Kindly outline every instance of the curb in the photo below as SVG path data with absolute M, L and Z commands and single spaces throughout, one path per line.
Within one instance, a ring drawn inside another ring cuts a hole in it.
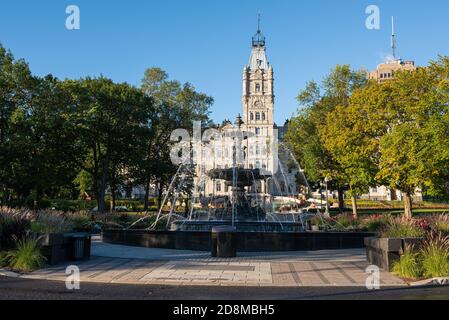
M 445 286 L 449 285 L 449 278 L 447 277 L 440 277 L 438 278 L 428 279 L 420 281 L 414 282 L 409 283 L 410 286 L 432 286 L 430 285 L 437 286 Z
M 21 275 L 17 273 L 9 271 L 4 269 L 0 269 L 0 276 L 3 276 L 11 278 L 19 278 Z

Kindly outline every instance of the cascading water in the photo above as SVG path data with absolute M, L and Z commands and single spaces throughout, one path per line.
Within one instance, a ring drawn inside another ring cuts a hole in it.
M 306 222 L 310 216 L 307 212 L 307 204 L 297 191 L 295 179 L 289 179 L 286 175 L 301 174 L 307 191 L 311 189 L 298 162 L 289 148 L 282 143 L 278 145 L 285 151 L 278 155 L 278 172 L 274 174 L 261 169 L 246 168 L 237 158 L 238 143 L 245 139 L 237 139 L 237 133 L 231 134 L 232 141 L 232 167 L 223 169 L 214 167 L 207 170 L 203 169 L 203 163 L 195 164 L 202 170 L 193 170 L 191 164 L 184 163 L 180 165 L 165 194 L 162 206 L 155 219 L 148 229 L 155 229 L 160 221 L 166 219 L 166 227 L 172 230 L 189 231 L 209 231 L 213 226 L 222 225 L 232 225 L 239 229 L 246 231 L 272 231 L 293 232 L 304 231 Z M 186 184 L 190 181 L 194 182 L 191 195 L 186 194 Z M 154 216 L 154 215 L 137 220 L 130 228 Z M 206 186 L 212 184 L 214 192 L 206 195 Z M 190 204 L 189 210 L 178 211 L 181 202 L 184 208 Z M 217 182 L 220 186 L 220 192 L 214 193 Z M 288 167 L 293 162 L 297 168 Z M 225 189 L 221 190 L 223 184 Z

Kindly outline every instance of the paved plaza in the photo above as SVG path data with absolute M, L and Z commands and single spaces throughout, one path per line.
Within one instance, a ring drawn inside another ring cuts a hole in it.
M 92 251 L 93 257 L 88 261 L 81 262 L 76 264 L 80 269 L 82 282 L 128 284 L 151 284 L 185 286 L 245 286 L 274 287 L 321 287 L 325 286 L 346 287 L 365 287 L 367 276 L 366 270 L 367 266 L 364 249 L 308 252 L 264 253 L 242 253 L 235 259 L 212 259 L 209 252 L 199 252 L 172 250 L 140 248 L 106 244 L 97 239 L 93 242 Z M 63 264 L 20 276 L 25 279 L 55 280 L 64 281 L 67 276 L 65 272 L 68 264 Z M 380 280 L 383 287 L 406 286 L 405 282 L 381 270 Z

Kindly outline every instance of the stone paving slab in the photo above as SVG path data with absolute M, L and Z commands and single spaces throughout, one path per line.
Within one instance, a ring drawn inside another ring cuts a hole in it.
M 365 286 L 366 276 L 365 270 L 368 265 L 359 263 L 327 261 L 265 262 L 245 262 L 241 264 L 237 262 L 230 263 L 226 262 L 192 261 L 153 261 L 134 259 L 122 259 L 102 260 L 96 257 L 87 263 L 80 263 L 81 281 L 90 282 L 142 284 L 186 285 L 239 286 L 259 286 L 298 287 L 335 286 L 344 287 Z M 63 281 L 66 277 L 65 265 L 34 272 L 22 277 L 36 279 L 59 280 Z M 385 286 L 401 286 L 406 285 L 403 281 L 386 272 L 381 272 L 381 284 Z
M 109 245 L 96 243 L 93 247 L 94 254 L 101 252 L 104 256 L 94 256 L 88 261 L 55 266 L 21 276 L 27 278 L 65 281 L 66 277 L 65 270 L 68 265 L 77 265 L 80 269 L 82 282 L 120 283 L 127 284 L 151 284 L 185 286 L 245 286 L 274 287 L 320 287 L 324 286 L 355 287 L 365 287 L 367 262 L 363 250 L 344 250 L 313 252 L 268 253 L 245 254 L 235 259 L 220 259 L 210 258 L 210 253 L 181 252 L 170 250 L 147 249 L 146 253 L 138 248 L 134 257 L 128 254 L 121 258 L 112 256 L 119 254 L 123 250 L 122 246 L 111 246 L 111 251 L 106 250 Z M 386 287 L 399 286 L 406 286 L 405 282 L 387 272 L 381 271 L 380 277 L 381 285 Z M 142 259 L 147 255 L 152 259 Z M 176 257 L 173 261 L 169 257 Z

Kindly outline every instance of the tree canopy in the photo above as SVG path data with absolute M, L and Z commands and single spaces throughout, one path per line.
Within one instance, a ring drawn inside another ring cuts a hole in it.
M 99 212 L 104 212 L 106 192 L 110 195 L 113 209 L 117 193 L 136 185 L 144 185 L 148 188 L 150 182 L 158 183 L 161 192 L 175 170 L 170 160 L 170 133 L 177 128 L 192 128 L 194 120 L 209 124 L 209 108 L 214 103 L 211 97 L 199 92 L 189 83 L 183 84 L 174 80 L 169 80 L 166 72 L 156 67 L 146 70 L 141 89 L 125 83 L 116 83 L 104 77 L 62 81 L 50 75 L 43 77 L 34 76 L 24 60 L 15 60 L 12 54 L 0 46 L 0 192 L 3 204 L 37 206 L 44 197 L 61 197 L 74 198 L 88 195 L 97 200 Z
M 369 187 L 385 185 L 404 194 L 404 202 L 405 214 L 410 217 L 412 213 L 412 197 L 419 188 L 429 195 L 448 196 L 449 135 L 448 110 L 449 57 L 441 57 L 436 61 L 431 61 L 428 67 L 419 68 L 414 72 L 397 72 L 394 79 L 383 83 L 371 82 L 367 83 L 358 77 L 359 73 L 355 73 L 353 77 L 338 67 L 324 81 L 325 94 L 321 96 L 317 83 L 309 83 L 298 99 L 305 105 L 298 116 L 293 118 L 288 138 L 311 179 L 322 179 L 326 174 L 348 186 L 353 200 L 357 196 L 367 192 Z M 353 202 L 354 214 L 357 214 L 356 203 Z

